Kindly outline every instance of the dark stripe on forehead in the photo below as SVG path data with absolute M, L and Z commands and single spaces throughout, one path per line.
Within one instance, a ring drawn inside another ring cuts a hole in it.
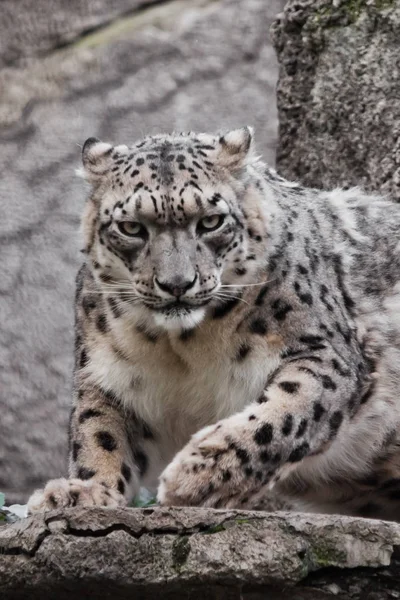
M 138 196 L 135 201 L 135 207 L 137 211 L 140 211 L 142 207 L 142 197 L 140 196 Z
M 158 213 L 158 210 L 156 198 L 155 199 L 154 195 L 151 195 L 151 199 L 153 203 L 155 212 Z
M 194 196 L 195 201 L 198 208 L 202 208 L 202 204 L 201 199 L 199 195 L 195 193 Z
M 202 193 L 203 191 L 195 182 L 191 180 L 191 181 L 187 183 L 193 187 L 194 187 Z

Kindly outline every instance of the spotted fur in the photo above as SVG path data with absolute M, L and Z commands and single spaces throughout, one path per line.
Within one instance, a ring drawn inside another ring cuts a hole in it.
M 110 489 L 121 505 L 137 494 L 140 485 L 156 490 L 161 504 L 224 507 L 257 507 L 271 487 L 302 509 L 393 518 L 399 518 L 400 482 L 399 426 L 400 338 L 400 206 L 357 189 L 324 191 L 303 188 L 280 177 L 253 154 L 252 131 L 246 128 L 221 135 L 191 134 L 151 136 L 132 146 L 112 146 L 90 138 L 83 147 L 83 174 L 92 186 L 82 222 L 86 260 L 77 278 L 75 389 L 70 431 L 70 473 L 75 501 L 71 501 L 66 481 L 36 493 L 30 505 L 32 511 L 52 508 L 56 505 L 87 503 L 88 482 Z M 90 503 L 108 504 L 103 492 L 90 495 Z

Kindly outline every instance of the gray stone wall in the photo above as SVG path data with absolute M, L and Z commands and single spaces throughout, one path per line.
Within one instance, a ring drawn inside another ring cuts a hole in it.
M 71 389 L 74 277 L 80 262 L 79 220 L 85 197 L 84 184 L 73 174 L 80 161 L 80 145 L 91 135 L 113 142 L 130 142 L 148 133 L 176 130 L 214 130 L 250 124 L 256 127 L 258 146 L 268 162 L 274 163 L 277 122 L 275 103 L 276 60 L 268 34 L 271 21 L 283 6 L 283 0 L 210 0 L 136 1 L 74 0 L 66 3 L 61 0 L 3 0 L 0 4 L 0 239 L 0 406 L 0 491 L 6 492 L 8 502 L 25 500 L 30 491 L 49 478 L 66 473 L 68 415 Z
M 400 202 L 400 0 L 289 0 L 283 13 L 274 25 L 274 40 L 280 64 L 278 99 L 280 129 L 277 164 L 282 174 L 312 186 L 330 188 L 340 185 L 360 185 L 370 190 L 378 190 Z

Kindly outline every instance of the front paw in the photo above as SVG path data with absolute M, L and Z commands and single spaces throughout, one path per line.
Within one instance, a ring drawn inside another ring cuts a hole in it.
M 158 500 L 162 505 L 189 506 L 199 506 L 219 508 L 252 507 L 252 499 L 261 486 L 263 477 L 262 473 L 254 470 L 250 453 L 246 448 L 246 438 L 238 439 L 233 418 L 206 428 L 197 433 L 185 447 L 175 457 L 161 475 L 158 493 Z
M 48 511 L 63 508 L 78 506 L 98 506 L 114 508 L 127 505 L 125 499 L 119 492 L 108 487 L 104 484 L 93 481 L 85 481 L 78 479 L 65 479 L 64 478 L 49 481 L 44 489 L 35 491 L 29 499 L 28 504 L 28 514 Z

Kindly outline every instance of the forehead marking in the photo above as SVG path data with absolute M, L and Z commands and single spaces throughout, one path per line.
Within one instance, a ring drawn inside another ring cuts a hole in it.
M 158 213 L 157 200 L 156 199 L 153 194 L 152 196 L 151 194 L 151 199 L 153 203 L 155 212 L 157 215 Z
M 199 195 L 195 193 L 194 196 L 195 201 L 198 208 L 202 208 L 202 204 L 201 199 Z
M 212 197 L 208 199 L 208 201 L 211 205 L 216 206 L 218 202 L 222 200 L 222 198 L 220 194 L 218 193 L 214 193 Z

